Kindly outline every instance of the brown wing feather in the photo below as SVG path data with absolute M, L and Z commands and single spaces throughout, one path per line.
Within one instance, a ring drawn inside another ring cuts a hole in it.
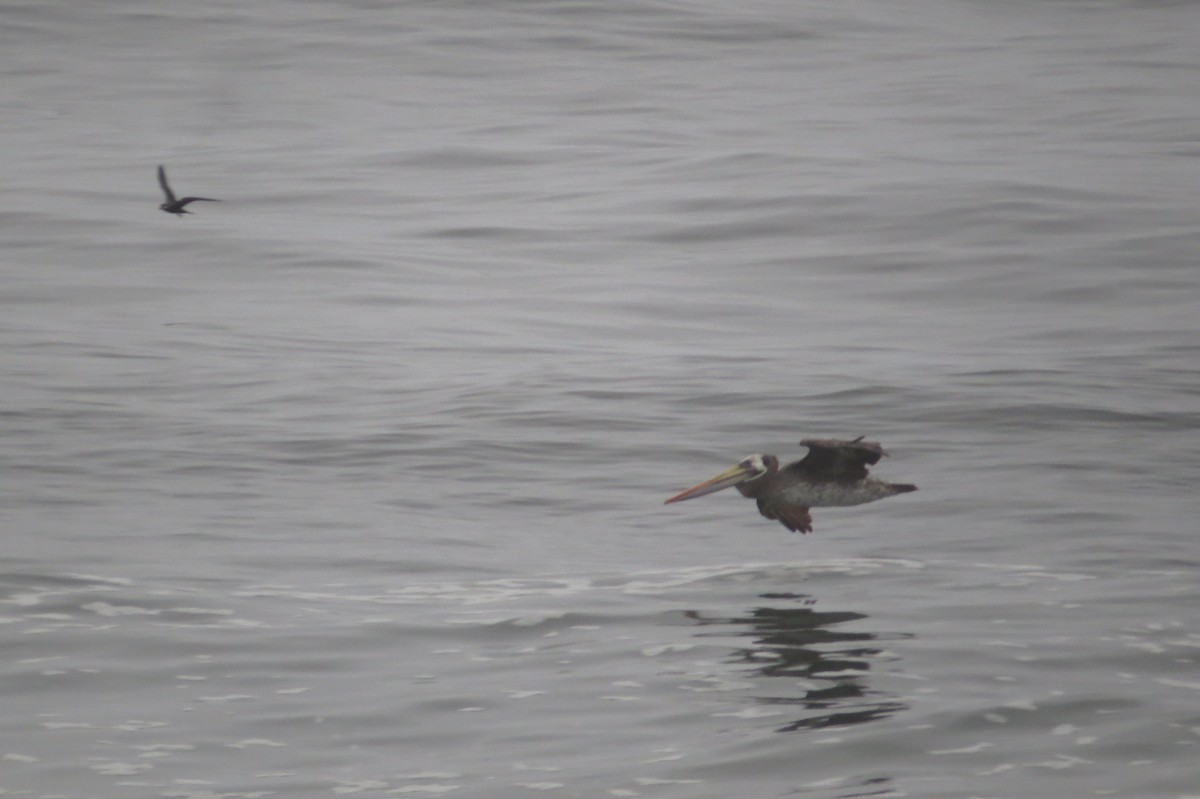
M 767 519 L 778 521 L 792 532 L 808 533 L 813 529 L 811 516 L 807 507 L 777 502 L 770 503 L 758 498 L 757 504 L 761 514 Z
M 867 466 L 875 464 L 887 454 L 877 442 L 866 442 L 860 437 L 852 441 L 825 439 L 805 439 L 799 444 L 809 448 L 809 454 L 803 459 L 788 466 L 787 470 L 809 481 L 852 483 L 866 478 L 868 474 Z

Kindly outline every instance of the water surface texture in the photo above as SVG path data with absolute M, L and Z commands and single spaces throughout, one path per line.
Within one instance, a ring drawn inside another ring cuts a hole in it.
M 1177 2 L 571 0 L 475 2 L 17 2 L 7 4 L 0 39 L 5 162 L 0 167 L 0 367 L 4 478 L 0 491 L 0 795 L 37 799 L 397 796 L 707 799 L 711 797 L 1200 797 L 1200 555 L 1195 488 L 1200 481 L 1200 226 L 1200 7 Z M 756 451 L 798 458 L 800 438 L 864 436 L 891 450 L 875 473 L 921 491 L 858 508 L 816 510 L 813 535 L 790 534 L 733 491 L 665 507 L 662 500 Z M 218 198 L 180 219 L 159 211 L 158 163 L 179 194 Z

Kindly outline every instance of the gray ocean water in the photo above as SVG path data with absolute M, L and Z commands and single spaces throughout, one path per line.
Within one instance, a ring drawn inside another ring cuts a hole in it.
M 193 2 L 12 0 L 1 22 L 0 371 L 4 479 L 0 487 L 0 795 L 49 799 L 395 796 L 508 797 L 1200 797 L 1200 436 L 1200 47 L 1200 6 L 1182 2 L 664 0 Z M 874 473 L 921 491 L 863 507 L 817 510 L 813 535 L 790 534 L 733 491 L 665 507 L 662 500 L 757 451 L 798 458 L 800 438 L 864 435 L 891 451 Z M 181 219 L 159 212 L 158 163 L 180 193 L 219 198 Z

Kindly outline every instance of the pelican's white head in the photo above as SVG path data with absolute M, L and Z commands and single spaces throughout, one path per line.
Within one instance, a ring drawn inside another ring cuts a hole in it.
M 765 475 L 771 470 L 769 462 L 775 460 L 774 456 L 761 454 L 753 454 L 745 457 L 739 462 L 738 466 L 743 472 L 745 476 L 741 482 L 749 482 L 757 479 Z

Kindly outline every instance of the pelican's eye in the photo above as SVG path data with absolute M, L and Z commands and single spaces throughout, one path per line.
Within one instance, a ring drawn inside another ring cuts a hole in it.
M 738 466 L 745 470 L 751 475 L 750 479 L 755 479 L 767 471 L 761 457 L 752 455 L 745 458 Z

